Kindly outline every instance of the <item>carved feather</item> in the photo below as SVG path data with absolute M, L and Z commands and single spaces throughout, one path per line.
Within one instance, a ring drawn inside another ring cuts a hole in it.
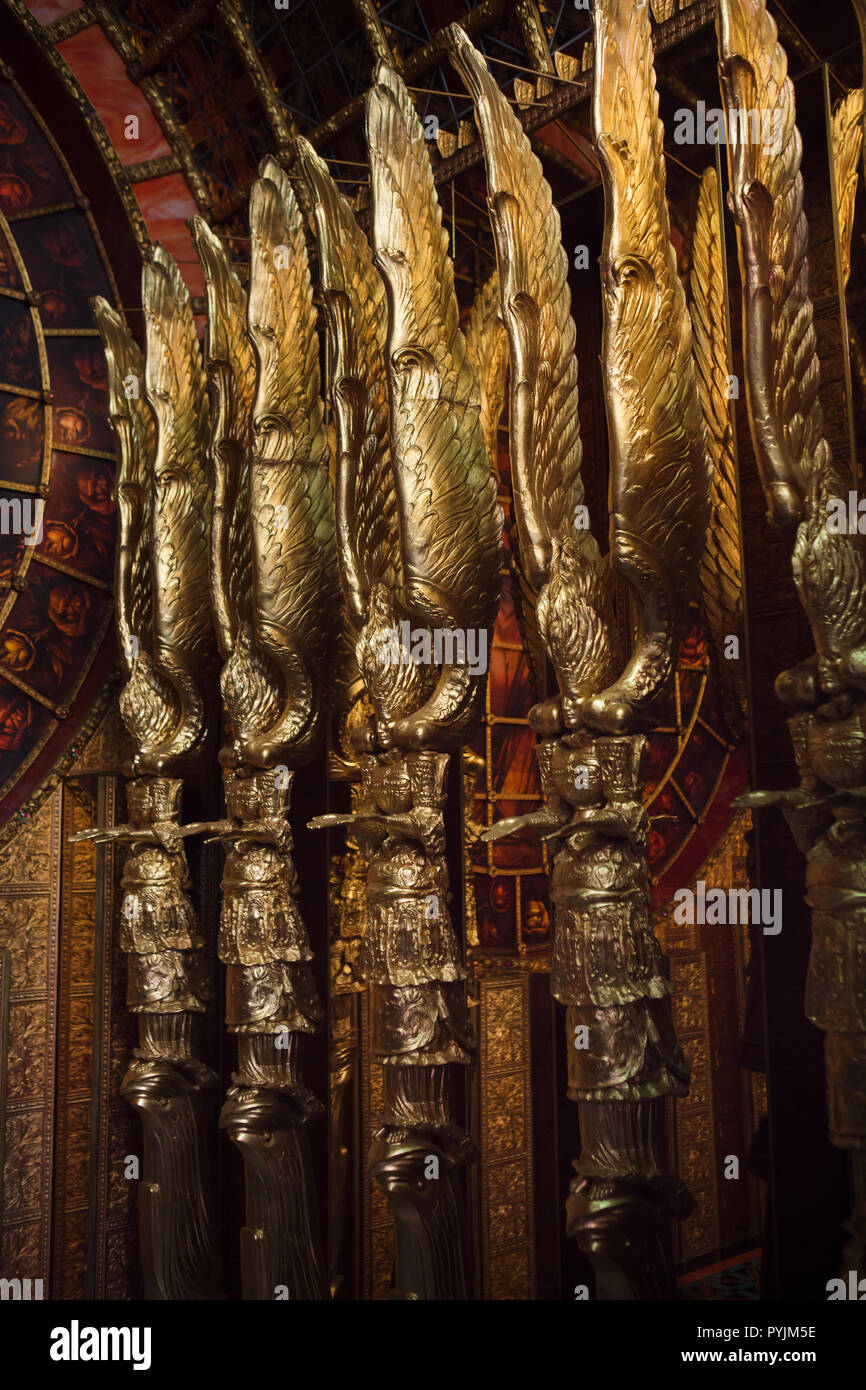
M 249 431 L 255 383 L 255 365 L 252 345 L 246 331 L 246 294 L 232 266 L 225 245 L 199 217 L 192 222 L 193 239 L 203 269 L 207 291 L 208 313 L 205 356 L 211 388 L 211 453 L 214 491 L 211 542 L 211 594 L 216 632 L 223 660 L 228 660 L 234 650 L 241 627 L 251 626 L 252 562 L 248 509 L 249 467 Z
M 477 290 L 466 326 L 467 349 L 480 386 L 482 424 L 495 480 L 499 488 L 498 443 L 499 425 L 507 392 L 510 348 L 501 313 L 501 291 L 497 269 Z M 538 628 L 536 608 L 538 597 L 527 577 L 522 560 L 516 522 L 513 511 L 508 526 L 512 575 L 512 593 L 518 624 L 537 690 L 543 689 L 546 677 L 547 655 Z
M 782 521 L 800 518 L 792 561 L 795 582 L 815 639 L 820 690 L 834 697 L 845 687 L 866 690 L 866 548 L 863 537 L 829 523 L 836 507 L 847 515 L 848 489 L 833 464 L 823 429 L 823 416 L 819 398 L 820 372 L 808 279 L 808 227 L 803 207 L 802 148 L 796 121 L 794 88 L 787 74 L 787 59 L 763 0 L 720 0 L 717 22 L 723 91 L 730 106 L 773 114 L 779 145 L 759 140 L 738 129 L 728 135 L 732 201 L 737 221 L 744 288 L 750 420 L 756 451 L 764 464 L 763 483 L 773 514 Z M 780 676 L 776 686 L 783 698 L 798 706 L 820 697 L 808 664 Z
M 565 711 L 567 724 L 577 719 L 581 700 L 611 678 L 609 632 L 613 629 L 608 574 L 588 527 L 582 480 L 574 322 L 572 317 L 567 257 L 561 241 L 560 218 L 541 167 L 520 124 L 482 58 L 458 25 L 447 30 L 450 55 L 473 97 L 487 166 L 489 203 L 497 249 L 503 318 L 510 346 L 509 424 L 514 503 L 522 568 L 530 584 L 540 591 L 537 613 L 544 640 L 564 694 L 575 703 Z
M 497 246 L 503 317 L 511 346 L 510 409 L 510 449 L 521 550 L 531 583 L 538 589 L 547 579 L 554 535 L 567 535 L 583 497 L 574 328 L 568 279 L 568 260 L 561 241 L 560 219 L 541 166 L 523 130 L 483 59 L 459 25 L 447 30 L 451 57 L 473 98 L 487 165 L 488 198 Z
M 802 143 L 796 124 L 794 90 L 787 73 L 787 59 L 764 0 L 718 0 L 717 21 L 722 91 L 729 114 L 728 151 L 732 210 L 736 221 L 744 295 L 746 383 L 752 435 L 770 514 L 777 525 L 790 525 L 801 518 L 810 473 L 827 465 L 828 453 L 819 398 L 820 373 L 808 280 L 808 229 L 803 204 Z
M 258 372 L 252 416 L 250 516 L 255 592 L 255 645 L 279 674 L 279 699 L 273 722 L 246 743 L 245 757 L 264 767 L 288 756 L 297 762 L 314 746 L 323 710 L 322 694 L 336 635 L 339 608 L 333 509 L 328 466 L 328 440 L 320 391 L 319 352 L 315 311 L 301 214 L 285 172 L 273 159 L 266 159 L 250 198 L 251 257 L 248 322 Z
M 500 583 L 502 517 L 481 426 L 479 391 L 459 326 L 453 275 L 424 132 L 402 80 L 389 66 L 379 63 L 367 104 L 367 133 L 371 163 L 373 241 L 378 265 L 387 286 L 389 307 L 388 355 L 392 458 L 395 473 L 406 603 L 412 616 L 428 626 L 443 629 L 490 629 L 496 614 Z M 432 736 L 458 744 L 477 716 L 483 686 L 459 660 L 444 664 L 436 690 L 420 711 L 398 723 L 394 736 L 407 746 L 426 746 Z
M 839 237 L 843 276 L 843 285 L 847 288 L 851 267 L 851 250 L 856 199 L 860 172 L 860 159 L 863 140 L 864 94 L 862 87 L 850 92 L 838 102 L 833 114 L 832 127 L 836 197 L 839 225 Z
M 729 401 L 729 349 L 717 171 L 708 167 L 702 177 L 694 236 L 689 284 L 689 299 L 697 380 L 712 471 L 710 518 L 700 570 L 701 590 L 717 659 L 716 666 L 721 682 L 725 714 L 731 732 L 737 736 L 744 734 L 748 715 L 744 660 L 725 660 L 725 640 L 730 635 L 736 636 L 743 648 L 743 583 L 732 416 Z
M 508 384 L 509 344 L 501 313 L 501 292 L 498 269 L 494 271 L 488 280 L 477 289 L 466 326 L 466 345 L 480 388 L 482 425 L 495 480 L 499 488 L 498 444 L 499 424 L 504 407 Z M 543 690 L 546 674 L 547 656 L 539 633 L 536 613 L 537 595 L 528 580 L 522 561 L 516 522 L 513 512 L 508 526 L 512 572 L 512 592 L 518 624 L 537 688 Z
M 371 589 L 382 582 L 395 594 L 400 594 L 401 580 L 395 492 L 390 451 L 388 393 L 385 360 L 387 309 L 384 283 L 374 264 L 371 250 L 348 201 L 341 195 L 326 166 L 306 140 L 298 139 L 295 146 L 300 174 L 308 188 L 318 237 L 320 270 L 331 348 L 331 391 L 337 430 L 336 485 L 336 527 L 344 594 L 352 625 L 359 629 L 368 619 Z
M 852 0 L 856 14 L 861 38 L 862 66 L 864 84 L 866 84 L 866 0 Z M 866 175 L 866 103 L 864 103 L 863 114 L 863 133 L 861 137 L 861 146 L 864 163 L 864 175 Z
M 121 656 L 128 677 L 131 671 L 137 648 L 149 653 L 152 639 L 149 552 L 152 480 L 156 442 L 155 420 L 144 393 L 144 358 L 119 314 L 100 296 L 92 301 L 93 316 L 101 335 L 106 358 L 111 423 L 119 444 L 119 460 L 116 479 L 116 494 L 119 527 L 115 579 L 115 617 Z
M 605 316 L 602 355 L 611 451 L 611 555 L 616 570 L 627 580 L 634 594 L 638 631 L 631 658 L 620 680 L 590 703 L 587 718 L 603 730 L 618 731 L 632 724 L 633 711 L 653 701 L 672 673 L 678 632 L 688 600 L 696 588 L 706 529 L 710 476 L 692 355 L 690 320 L 671 242 L 666 195 L 663 129 L 659 119 L 648 0 L 597 0 L 594 10 L 595 36 L 593 122 L 605 193 L 606 211 L 602 267 Z
M 157 421 L 157 445 L 154 465 L 155 485 L 152 533 L 153 658 L 158 671 L 171 683 L 178 701 L 172 729 L 164 731 L 155 754 L 161 763 L 191 749 L 202 732 L 204 711 L 201 690 L 202 677 L 212 665 L 214 645 L 208 591 L 208 564 L 211 494 L 206 468 L 207 406 L 204 371 L 189 294 L 175 261 L 159 244 L 144 263 L 142 295 L 146 329 L 146 390 Z

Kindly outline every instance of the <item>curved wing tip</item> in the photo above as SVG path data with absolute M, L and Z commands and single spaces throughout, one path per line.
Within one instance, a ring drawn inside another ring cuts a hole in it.
M 98 324 L 100 320 L 106 321 L 111 324 L 125 327 L 125 323 L 118 311 L 101 295 L 94 295 L 89 300 L 89 306 Z
M 195 249 L 201 263 L 206 279 L 212 275 L 214 265 L 217 260 L 228 260 L 228 252 L 222 241 L 213 230 L 201 217 L 196 216 L 190 219 L 188 224 Z
M 338 191 L 326 163 L 310 143 L 302 135 L 295 138 L 293 150 L 298 172 L 302 181 L 319 197 Z
M 292 205 L 296 200 L 289 175 L 283 165 L 273 155 L 266 155 L 259 165 L 259 176 L 252 188 L 250 198 L 250 205 L 258 190 L 259 197 L 264 190 L 263 185 L 269 183 L 275 187 L 284 205 Z
M 274 179 L 284 175 L 285 172 L 282 166 L 273 154 L 267 154 L 262 159 L 258 167 L 258 174 L 260 178 L 267 178 Z
M 405 85 L 397 72 L 395 67 L 384 60 L 378 60 L 374 66 L 372 76 L 372 87 L 381 86 L 397 91 Z
M 483 95 L 485 78 L 492 81 L 488 64 L 484 56 L 474 45 L 461 25 L 455 23 L 448 26 L 445 31 L 447 51 L 453 64 L 460 74 L 474 99 L 478 100 Z
M 182 308 L 191 302 L 188 286 L 172 253 L 161 242 L 151 244 L 150 255 L 143 260 L 143 284 L 149 273 L 153 285 L 159 282 L 165 284 L 178 299 Z

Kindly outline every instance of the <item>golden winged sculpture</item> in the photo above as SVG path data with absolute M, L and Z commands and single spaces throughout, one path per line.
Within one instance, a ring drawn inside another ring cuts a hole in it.
M 866 852 L 866 544 L 838 518 L 847 516 L 848 489 L 831 461 L 819 398 L 820 372 L 808 275 L 808 228 L 803 208 L 800 138 L 786 56 L 763 0 L 720 0 L 717 21 L 722 91 L 730 107 L 771 113 L 785 137 L 780 147 L 755 140 L 755 132 L 739 131 L 729 143 L 731 198 L 737 222 L 745 296 L 746 334 L 754 349 L 747 359 L 749 416 L 755 451 L 765 455 L 764 487 L 772 509 L 782 522 L 799 517 L 792 563 L 795 582 L 812 631 L 816 655 L 776 679 L 777 694 L 795 711 L 788 721 L 802 783 L 797 791 L 748 794 L 742 803 L 754 806 L 781 805 L 807 861 L 807 899 L 812 909 L 813 942 L 807 981 L 806 1013 L 824 1032 L 831 1140 L 849 1151 L 859 1172 L 854 1185 L 862 1198 L 866 1132 Z M 861 1201 L 850 1226 L 849 1268 L 866 1268 L 866 1210 Z
M 855 10 L 861 37 L 861 47 L 863 58 L 863 72 L 864 84 L 866 84 L 866 0 L 851 0 Z M 862 111 L 863 132 L 861 138 L 861 152 L 864 163 L 864 176 L 866 176 L 866 104 L 864 104 Z
M 452 1117 L 447 1067 L 469 1062 L 476 1048 L 466 1003 L 463 961 L 450 915 L 444 822 L 448 753 L 469 739 L 483 709 L 487 656 L 500 587 L 502 519 L 482 421 L 479 389 L 459 322 L 453 275 L 423 129 L 400 77 L 380 62 L 367 102 L 367 130 L 372 176 L 372 251 L 322 162 L 305 142 L 297 141 L 298 166 L 314 207 L 333 368 L 331 386 L 337 429 L 336 511 L 340 569 L 346 605 L 357 635 L 356 657 L 375 715 L 356 732 L 363 778 L 353 814 L 318 817 L 314 826 L 349 824 L 368 858 L 366 929 L 358 966 L 371 987 L 374 1047 L 384 1066 L 384 1104 L 370 1156 L 373 1176 L 388 1195 L 396 1221 L 396 1288 L 403 1297 L 466 1297 L 459 1174 L 474 1149 Z
M 860 183 L 860 163 L 863 147 L 864 107 L 864 88 L 860 87 L 850 91 L 837 102 L 833 112 L 831 130 L 832 159 L 839 254 L 841 265 L 841 289 L 844 297 L 851 276 L 851 257 L 857 194 Z M 862 394 L 866 394 L 866 355 L 859 335 L 848 316 L 847 305 L 843 304 L 849 351 L 854 369 L 854 378 Z M 856 482 L 859 470 L 856 458 L 852 460 L 851 477 Z
M 223 244 L 200 218 L 193 223 L 194 240 L 205 273 L 208 301 L 207 360 L 213 398 L 210 450 L 214 471 L 211 586 L 215 624 L 223 663 L 220 680 L 228 733 L 222 753 L 228 819 L 211 827 L 227 848 L 218 954 L 227 967 L 226 1026 L 238 1037 L 238 1065 L 220 1120 L 244 1156 L 247 1174 L 247 1225 L 241 1233 L 245 1298 L 271 1298 L 280 1286 L 294 1299 L 324 1297 L 324 1276 L 315 1226 L 306 1124 L 322 1108 L 303 1084 L 300 1039 L 321 1027 L 322 1014 L 309 964 L 313 954 L 297 905 L 289 811 L 292 776 L 316 751 L 327 707 L 325 693 L 339 635 L 334 520 L 315 311 L 301 212 L 284 168 L 267 158 L 250 195 L 250 281 L 245 292 Z
M 156 245 L 144 263 L 142 292 L 146 335 L 145 359 L 119 316 L 100 298 L 92 303 L 107 359 L 111 420 L 119 445 L 117 487 L 119 534 L 116 568 L 116 622 L 125 678 L 119 708 L 135 747 L 126 787 L 130 824 L 85 834 L 96 841 L 118 840 L 132 845 L 123 869 L 120 944 L 128 958 L 128 1007 L 139 1016 L 139 1042 L 121 1091 L 143 1116 L 144 1144 L 139 1209 L 146 1296 L 159 1299 L 211 1297 L 218 1290 L 219 1266 L 211 1217 L 203 1094 L 217 1078 L 198 1058 L 195 1019 L 212 1001 L 202 931 L 188 896 L 189 878 L 179 814 L 183 772 L 202 745 L 207 729 L 206 702 L 215 654 L 207 594 L 211 492 L 205 462 L 207 405 L 204 373 L 189 296 L 172 256 Z
M 744 341 L 747 399 L 760 474 L 773 523 L 790 527 L 802 518 L 809 478 L 828 467 L 829 458 L 818 395 L 819 377 L 811 312 L 802 323 L 798 317 L 808 299 L 808 228 L 803 204 L 802 143 L 795 122 L 794 94 L 774 23 L 761 0 L 748 0 L 742 4 L 720 3 L 717 14 L 722 92 L 728 117 L 728 153 L 732 210 L 737 227 L 744 300 Z M 760 139 L 753 139 L 755 112 L 761 115 Z
M 507 396 L 510 349 L 501 309 L 501 291 L 498 267 L 476 292 L 466 324 L 467 349 L 481 390 L 481 418 L 492 469 L 498 488 L 500 484 L 498 458 L 498 431 Z M 513 599 L 520 632 L 536 684 L 540 689 L 545 685 L 547 657 L 539 634 L 536 609 L 537 596 L 522 561 L 514 513 L 506 521 L 509 539 L 508 558 L 511 570 Z
M 838 217 L 843 286 L 847 287 L 851 271 L 851 252 L 857 191 L 860 180 L 860 163 L 863 139 L 864 89 L 860 87 L 852 90 L 840 99 L 833 111 L 832 126 L 832 138 L 836 204 Z
M 745 641 L 743 580 L 733 421 L 731 411 L 732 386 L 727 318 L 724 258 L 718 180 L 715 168 L 707 168 L 702 175 L 694 234 L 688 296 L 693 336 L 693 356 L 712 472 L 710 518 L 700 569 L 701 589 L 713 644 L 725 718 L 729 730 L 736 739 L 744 737 L 748 721 L 748 696 L 745 672 Z M 732 636 L 738 642 L 735 653 L 725 650 Z
M 551 890 L 555 906 L 552 990 L 567 1009 L 569 1097 L 580 1103 L 581 1154 L 568 1205 L 568 1228 L 597 1265 L 597 1297 L 667 1297 L 672 1287 L 666 1223 L 692 1206 L 683 1185 L 664 1172 L 660 1098 L 686 1093 L 688 1072 L 675 1038 L 661 953 L 650 924 L 646 857 L 648 822 L 641 800 L 640 767 L 646 739 L 631 729 L 669 680 L 687 597 L 695 588 L 706 523 L 708 474 L 685 302 L 670 243 L 648 11 L 642 4 L 596 6 L 595 121 L 607 197 L 604 275 L 605 318 L 604 359 L 611 439 L 611 562 L 633 588 L 639 616 L 634 652 L 625 666 L 613 643 L 612 564 L 602 557 L 590 532 L 582 485 L 574 324 L 558 213 L 531 144 L 479 53 L 457 25 L 448 30 L 450 55 L 473 98 L 486 161 L 489 201 L 499 264 L 502 310 L 510 344 L 509 425 L 515 514 L 523 567 L 536 592 L 539 630 L 556 674 L 560 693 L 531 712 L 529 721 L 544 738 L 537 749 L 545 803 L 535 814 L 498 822 L 487 839 L 533 828 L 542 831 L 555 853 Z

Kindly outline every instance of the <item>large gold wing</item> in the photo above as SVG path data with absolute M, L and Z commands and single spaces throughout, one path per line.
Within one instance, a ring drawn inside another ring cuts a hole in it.
M 808 234 L 801 169 L 802 145 L 797 127 L 794 88 L 787 74 L 787 59 L 763 0 L 719 0 L 717 23 L 723 96 L 738 112 L 759 111 L 770 123 L 765 131 L 743 126 L 728 133 L 731 200 L 737 222 L 744 293 L 747 380 L 751 431 L 759 461 L 763 458 L 762 480 L 770 509 L 780 523 L 800 519 L 792 560 L 794 578 L 816 642 L 818 679 L 824 694 L 836 695 L 845 685 L 862 691 L 866 686 L 866 546 L 862 537 L 829 524 L 836 507 L 847 513 L 848 489 L 835 469 L 823 431 L 823 415 L 819 399 L 820 373 L 812 302 L 809 293 Z M 776 683 L 780 696 L 797 706 L 821 698 L 814 684 L 814 671 L 808 665 L 783 674 Z M 779 134 L 779 142 L 760 137 Z
M 670 238 L 662 126 L 659 117 L 648 0 L 597 0 L 595 7 L 593 122 L 605 193 L 606 210 L 602 263 L 604 318 L 602 356 L 611 452 L 611 553 L 614 566 L 630 585 L 634 596 L 638 630 L 631 658 L 618 682 L 591 702 L 587 717 L 603 730 L 618 730 L 630 725 L 635 710 L 652 702 L 672 672 L 679 628 L 690 596 L 695 592 L 706 531 L 709 493 L 709 467 L 692 357 L 690 320 Z
M 502 516 L 481 425 L 479 393 L 459 325 L 453 273 L 423 130 L 403 82 L 393 70 L 380 62 L 367 103 L 367 134 L 371 163 L 373 245 L 377 264 L 386 282 L 389 300 L 388 365 L 391 409 L 392 460 L 395 473 L 406 603 L 412 616 L 433 629 L 484 632 L 486 642 L 495 617 L 500 585 Z M 484 684 L 459 660 L 444 662 L 437 687 L 422 709 L 398 722 L 394 737 L 406 746 L 427 746 L 432 738 L 458 744 L 478 714 Z
M 248 324 L 258 370 L 252 416 L 250 518 L 255 599 L 255 646 L 278 672 L 279 706 L 272 724 L 247 741 L 245 755 L 251 761 L 266 767 L 282 759 L 302 760 L 315 744 L 326 702 L 323 698 L 338 625 L 339 603 L 332 496 L 328 467 L 328 440 L 320 388 L 319 343 L 302 217 L 285 171 L 272 159 L 265 159 L 250 198 L 251 265 L 249 287 Z
M 864 83 L 866 83 L 866 0 L 852 0 L 855 10 L 861 37 L 862 66 Z M 861 139 L 861 147 L 864 163 L 864 176 L 866 176 L 866 102 L 864 102 L 863 113 L 863 133 Z
M 157 421 L 152 539 L 153 658 L 158 672 L 173 686 L 177 702 L 173 723 L 152 751 L 161 763 L 190 750 L 202 734 L 204 718 L 202 682 L 213 665 L 215 650 L 208 592 L 208 553 L 212 494 L 206 468 L 207 436 L 207 404 L 205 378 L 189 293 L 174 260 L 164 248 L 156 244 L 144 264 L 142 295 L 146 329 L 146 391 Z
M 249 431 L 255 383 L 255 364 L 252 346 L 246 330 L 246 294 L 231 263 L 226 247 L 200 217 L 192 220 L 193 239 L 205 276 L 208 311 L 205 354 L 211 389 L 211 427 L 210 448 L 214 488 L 211 542 L 211 594 L 215 628 L 223 661 L 230 659 L 242 628 L 250 626 L 252 601 L 252 556 L 249 522 Z
M 725 716 L 731 732 L 738 737 L 744 735 L 748 717 L 745 659 L 725 660 L 726 638 L 734 635 L 744 649 L 743 582 L 734 445 L 729 383 L 729 351 L 718 181 L 715 168 L 707 168 L 702 176 L 693 242 L 689 292 L 695 366 L 712 472 L 710 518 L 700 570 L 701 589 L 716 656 L 716 668 L 721 684 Z
M 152 637 L 149 551 L 151 496 L 156 437 L 155 420 L 144 393 L 144 358 L 120 315 L 100 296 L 92 300 L 93 315 L 101 336 L 107 364 L 110 420 L 119 444 L 119 459 L 115 487 L 119 528 L 115 576 L 115 617 L 121 656 L 128 677 L 138 648 L 149 653 Z
M 541 166 L 521 125 L 478 52 L 458 25 L 448 29 L 449 52 L 474 100 L 487 171 L 489 202 L 497 250 L 502 312 L 510 349 L 509 408 L 510 458 L 522 575 L 539 594 L 537 611 L 543 639 L 566 699 L 566 724 L 575 723 L 583 697 L 598 690 L 611 677 L 609 635 L 613 628 L 607 568 L 589 531 L 580 469 L 582 459 L 578 407 L 578 374 L 566 252 L 562 246 L 560 219 Z
M 450 56 L 474 100 L 487 168 L 488 196 L 497 248 L 503 318 L 512 350 L 509 394 L 511 463 L 520 546 L 529 579 L 537 590 L 548 578 L 554 537 L 569 534 L 584 496 L 580 470 L 582 458 L 578 410 L 578 376 L 567 259 L 561 240 L 560 218 L 540 164 L 518 120 L 480 55 L 459 25 L 448 29 Z
M 477 289 L 465 327 L 466 346 L 480 389 L 481 421 L 494 478 L 499 488 L 498 442 L 499 425 L 507 396 L 509 356 L 509 343 L 501 312 L 501 292 L 498 269 L 495 269 L 486 282 Z M 536 613 L 537 596 L 527 578 L 523 566 L 516 523 L 512 514 L 508 527 L 512 576 L 512 594 L 520 630 L 538 690 L 544 687 L 547 657 L 539 634 Z
M 810 473 L 826 466 L 828 454 L 819 399 L 820 373 L 808 280 L 808 231 L 803 202 L 802 143 L 797 127 L 793 86 L 787 74 L 787 59 L 764 0 L 718 0 L 717 17 L 721 83 L 728 119 L 729 200 L 736 221 L 744 295 L 744 344 L 750 424 L 761 477 L 772 519 L 781 527 L 801 520 Z
M 222 756 L 234 762 L 256 761 L 249 754 L 250 744 L 274 723 L 281 710 L 282 682 L 271 662 L 256 648 L 254 631 L 255 583 L 252 562 L 250 487 L 250 430 L 256 375 L 253 347 L 247 332 L 247 299 L 224 245 L 200 218 L 193 221 L 193 236 L 207 285 L 208 314 L 206 354 L 212 401 L 210 453 L 214 484 L 210 579 L 213 614 L 223 665 L 220 680 L 230 742 Z
M 860 160 L 863 142 L 864 92 L 861 87 L 851 91 L 836 104 L 832 120 L 832 137 L 836 198 L 839 226 L 839 237 L 843 276 L 843 285 L 847 287 L 851 269 L 851 252 L 856 198 L 860 174 Z
M 385 366 L 387 307 L 384 283 L 374 264 L 372 252 L 347 200 L 341 195 L 326 166 L 306 140 L 298 138 L 295 147 L 299 172 L 309 191 L 318 240 L 320 272 L 331 346 L 329 385 L 335 413 L 337 444 L 335 501 L 338 550 L 345 599 L 352 625 L 358 630 L 368 620 L 372 587 L 380 582 L 397 595 L 402 589 L 394 480 L 391 464 L 387 376 Z

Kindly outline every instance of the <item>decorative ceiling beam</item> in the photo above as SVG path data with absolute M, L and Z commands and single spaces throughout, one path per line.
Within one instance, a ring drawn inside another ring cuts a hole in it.
M 372 0 L 351 0 L 363 30 L 374 60 L 383 61 L 400 69 L 401 65 L 388 40 Z
M 125 172 L 131 184 L 135 184 L 181 171 L 177 157 L 173 153 L 125 166 Z
M 357 122 L 365 110 L 366 93 L 357 97 L 305 135 L 317 148 Z M 425 74 L 446 57 L 444 30 L 440 30 L 429 42 L 417 50 L 406 60 L 401 73 L 407 84 Z M 476 8 L 458 21 L 470 37 L 475 37 L 500 19 L 505 6 L 505 0 L 483 0 Z M 393 58 L 388 60 L 393 64 Z
M 83 4 L 80 8 L 63 15 L 43 27 L 43 36 L 51 45 L 56 45 L 62 42 L 95 23 L 95 19 L 87 4 Z
M 279 98 L 277 85 L 269 66 L 253 42 L 248 26 L 234 0 L 219 0 L 218 8 L 263 108 L 278 148 L 287 147 L 297 132 L 294 122 L 287 113 Z
M 139 83 L 142 78 L 154 72 L 200 25 L 217 0 L 196 0 L 179 14 L 144 49 L 127 63 L 127 72 L 133 82 Z
M 556 118 L 589 100 L 592 93 L 593 78 L 591 69 L 577 76 L 570 84 L 559 81 L 550 97 L 519 113 L 518 117 L 525 131 L 530 134 Z M 692 0 L 687 8 L 674 14 L 672 18 L 657 27 L 653 36 L 655 53 L 662 52 L 714 22 L 716 0 Z M 446 182 L 478 163 L 483 157 L 481 141 L 476 139 L 471 145 L 457 151 L 450 157 L 442 160 L 435 166 L 434 175 L 437 184 Z
M 137 83 L 150 105 L 179 163 L 182 172 L 202 214 L 209 217 L 211 213 L 212 196 L 188 137 L 178 120 L 171 102 L 167 98 L 160 82 L 154 77 L 145 75 Z M 128 73 L 132 63 L 138 56 L 131 42 L 127 29 L 119 21 L 107 0 L 89 0 L 90 8 L 104 32 L 127 66 Z
M 536 0 L 517 0 L 516 13 L 524 43 L 534 69 L 540 74 L 556 75 L 556 69 L 550 51 L 547 37 L 536 2 Z M 552 89 L 552 82 L 541 80 L 537 84 L 537 94 L 539 98 L 548 96 Z

